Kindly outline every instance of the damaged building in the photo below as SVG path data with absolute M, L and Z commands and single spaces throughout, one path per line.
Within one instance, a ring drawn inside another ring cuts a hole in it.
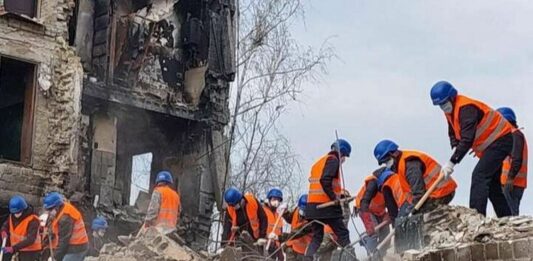
M 228 100 L 229 86 L 235 74 L 235 1 L 230 0 L 0 0 L 0 205 L 4 214 L 10 197 L 16 194 L 24 195 L 33 206 L 40 206 L 42 196 L 48 191 L 60 191 L 69 196 L 81 191 L 91 202 L 97 201 L 99 211 L 112 211 L 123 206 L 134 205 L 139 191 L 151 192 L 155 173 L 163 169 L 170 170 L 174 175 L 176 186 L 182 197 L 183 211 L 181 225 L 195 232 L 192 240 L 204 246 L 208 237 L 214 203 L 220 204 L 220 188 L 226 169 L 226 157 L 224 129 L 229 120 Z M 146 198 L 146 193 L 141 192 L 139 198 Z M 138 165 L 144 170 L 139 174 Z

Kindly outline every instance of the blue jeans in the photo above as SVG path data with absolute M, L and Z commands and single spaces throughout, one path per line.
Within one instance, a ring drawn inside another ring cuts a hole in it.
M 64 256 L 62 261 L 83 261 L 87 253 L 87 251 L 82 251 L 84 252 L 76 253 L 71 253 L 67 254 Z

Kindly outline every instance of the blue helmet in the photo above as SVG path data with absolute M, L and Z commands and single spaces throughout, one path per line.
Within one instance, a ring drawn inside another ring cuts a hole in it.
M 308 198 L 308 194 L 304 194 L 300 196 L 298 202 L 298 208 L 300 209 L 304 209 L 307 205 Z
M 279 199 L 283 200 L 283 194 L 281 190 L 277 188 L 274 188 L 269 191 L 268 191 L 267 195 L 267 199 L 270 199 L 274 197 L 277 198 L 281 198 Z
M 452 98 L 456 97 L 458 93 L 456 89 L 453 86 L 453 85 L 446 81 L 440 81 L 436 83 L 435 83 L 431 89 L 430 95 L 433 103 L 433 105 L 441 105 L 448 101 Z
M 516 121 L 516 116 L 514 112 L 511 108 L 507 107 L 500 107 L 502 108 L 498 108 L 497 110 L 507 121 L 515 123 Z
M 92 221 L 91 228 L 93 230 L 107 229 L 108 228 L 108 224 L 105 218 L 103 217 L 97 217 Z
M 388 178 L 394 174 L 394 172 L 393 171 L 389 169 L 384 169 L 386 170 L 383 170 L 377 180 L 378 184 L 378 188 L 380 191 L 384 183 Z
M 235 205 L 241 201 L 243 197 L 242 193 L 237 189 L 235 187 L 231 187 L 227 189 L 224 194 L 224 199 L 227 203 L 229 205 Z
M 394 142 L 390 140 L 381 140 L 375 147 L 374 151 L 374 155 L 378 162 L 378 164 L 382 164 L 387 158 L 389 154 L 394 152 L 398 150 L 399 146 Z
M 43 200 L 43 208 L 46 209 L 50 209 L 63 205 L 64 201 L 64 196 L 57 192 L 51 192 L 47 194 L 46 194 Z
M 9 212 L 13 214 L 21 212 L 27 209 L 28 207 L 28 205 L 24 198 L 21 196 L 16 195 L 11 198 L 9 202 Z
M 352 148 L 348 141 L 347 141 L 343 139 L 338 139 L 331 145 L 331 149 L 334 150 L 339 151 L 342 156 L 344 156 L 349 157 L 351 153 Z
M 160 171 L 157 175 L 155 182 L 156 184 L 161 182 L 165 182 L 171 184 L 173 183 L 173 179 L 171 173 L 168 171 Z

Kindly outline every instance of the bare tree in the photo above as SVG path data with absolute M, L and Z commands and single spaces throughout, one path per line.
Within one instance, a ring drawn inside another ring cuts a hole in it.
M 303 8 L 301 0 L 245 0 L 240 2 L 238 30 L 237 63 L 237 78 L 231 95 L 234 108 L 231 125 L 231 135 L 234 140 L 231 147 L 231 184 L 244 190 L 261 193 L 272 187 L 280 187 L 294 199 L 300 191 L 301 171 L 296 154 L 292 149 L 288 140 L 277 130 L 276 125 L 281 115 L 286 112 L 288 104 L 298 100 L 305 83 L 316 82 L 326 71 L 326 64 L 333 55 L 332 49 L 325 44 L 318 50 L 303 46 L 291 35 L 290 25 L 295 22 L 303 22 Z

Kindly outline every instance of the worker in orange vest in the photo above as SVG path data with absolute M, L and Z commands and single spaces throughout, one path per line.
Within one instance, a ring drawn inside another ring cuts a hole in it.
M 145 227 L 149 227 L 154 226 L 163 229 L 168 232 L 176 229 L 179 220 L 181 209 L 181 202 L 180 195 L 172 188 L 173 180 L 171 173 L 167 171 L 160 171 L 156 177 L 155 183 L 156 185 L 153 191 L 145 219 Z
M 501 181 L 503 188 L 503 192 L 509 204 L 512 214 L 516 216 L 519 215 L 520 202 L 527 184 L 528 152 L 527 142 L 523 133 L 518 127 L 514 111 L 511 108 L 503 107 L 496 110 L 513 126 L 513 148 L 511 154 L 504 160 L 502 168 Z
M 304 194 L 299 197 L 297 206 L 293 211 L 287 213 L 283 216 L 286 222 L 291 225 L 291 232 L 288 236 L 287 246 L 290 250 L 286 251 L 287 256 L 287 260 L 293 260 L 298 261 L 303 260 L 307 246 L 309 245 L 312 239 L 312 231 L 311 226 L 305 226 L 309 223 L 305 218 L 305 208 L 307 204 L 308 194 Z
M 286 209 L 286 207 L 281 205 L 283 200 L 283 194 L 281 190 L 277 188 L 273 188 L 267 192 L 267 200 L 262 206 L 267 217 L 268 223 L 267 234 L 267 238 L 273 242 L 275 242 L 270 244 L 268 251 L 271 254 L 275 252 L 277 253 L 277 259 L 281 260 L 283 259 L 283 255 L 282 251 L 276 251 L 280 245 L 279 240 L 282 234 L 282 229 L 284 225 L 282 216 Z M 281 215 L 277 212 L 282 212 Z
M 34 213 L 33 208 L 29 206 L 23 197 L 19 196 L 13 196 L 9 202 L 9 210 L 10 214 L 2 227 L 1 232 L 2 239 L 9 238 L 9 246 L 4 248 L 3 251 L 6 254 L 13 254 L 18 253 L 18 260 L 23 261 L 34 261 L 39 259 L 42 247 L 41 242 L 41 238 L 39 234 L 39 219 Z
M 511 211 L 502 192 L 500 181 L 502 163 L 507 156 L 511 154 L 513 145 L 513 126 L 498 113 L 484 103 L 459 94 L 449 82 L 441 81 L 435 84 L 429 92 L 434 105 L 438 106 L 442 109 L 447 120 L 451 147 L 455 149 L 450 159 L 441 169 L 447 178 L 453 173 L 454 166 L 460 162 L 471 148 L 479 160 L 473 171 L 470 192 L 470 208 L 476 209 L 481 214 L 486 215 L 487 199 L 491 201 L 497 216 L 501 217 L 511 215 Z
M 324 224 L 329 225 L 332 229 L 337 237 L 338 244 L 343 247 L 350 244 L 349 232 L 343 221 L 343 211 L 340 203 L 342 188 L 341 184 L 340 165 L 350 156 L 351 150 L 351 146 L 346 140 L 340 139 L 332 144 L 330 152 L 320 158 L 312 167 L 309 179 L 308 202 L 305 211 L 308 220 L 319 221 L 312 224 L 313 230 L 313 239 L 306 251 L 305 260 L 312 260 L 314 255 L 320 246 L 324 235 Z M 335 202 L 335 205 L 321 209 L 317 208 L 319 205 L 329 202 Z M 351 250 L 346 254 L 351 254 Z
M 400 183 L 400 177 L 395 173 L 389 169 L 384 169 L 380 174 L 377 181 L 378 189 L 383 195 L 388 214 L 391 221 L 391 223 L 394 227 L 395 220 L 399 215 L 400 209 L 406 209 L 408 205 L 412 205 L 412 194 L 403 190 Z
M 265 212 L 260 203 L 251 193 L 242 194 L 238 189 L 231 187 L 226 190 L 224 194 L 224 199 L 227 205 L 226 214 L 224 221 L 224 227 L 222 237 L 222 246 L 224 247 L 229 243 L 234 244 L 237 239 L 248 236 L 255 241 L 256 245 L 264 246 L 267 242 L 266 238 L 267 234 L 268 221 Z
M 51 238 L 52 238 L 51 246 L 54 251 L 54 259 L 58 261 L 82 261 L 85 257 L 89 247 L 89 241 L 82 215 L 77 208 L 70 203 L 65 201 L 64 196 L 57 192 L 50 192 L 43 198 L 43 208 L 49 213 L 48 222 L 48 229 L 51 229 L 52 234 Z
M 376 233 L 375 227 L 381 223 L 389 219 L 386 209 L 385 200 L 382 193 L 378 189 L 378 177 L 385 168 L 380 168 L 364 179 L 364 182 L 359 191 L 355 199 L 354 214 L 355 216 L 359 215 L 365 228 L 367 234 L 365 238 L 364 243 L 368 251 L 373 252 L 376 248 L 379 242 L 380 242 L 387 236 L 389 232 L 386 226 Z
M 404 192 L 412 192 L 413 203 L 415 206 L 425 193 L 428 188 L 436 181 L 441 172 L 441 166 L 430 156 L 423 152 L 411 150 L 399 150 L 399 146 L 394 142 L 390 140 L 382 140 L 376 146 L 374 150 L 374 155 L 380 165 L 383 164 L 388 168 L 397 173 L 399 177 L 400 184 Z M 432 209 L 439 204 L 447 204 L 451 202 L 455 194 L 455 190 L 457 186 L 456 182 L 451 177 L 445 181 L 440 182 L 436 189 L 431 193 L 429 198 L 424 204 L 421 210 L 424 212 Z M 409 212 L 411 210 L 406 207 L 405 211 Z

